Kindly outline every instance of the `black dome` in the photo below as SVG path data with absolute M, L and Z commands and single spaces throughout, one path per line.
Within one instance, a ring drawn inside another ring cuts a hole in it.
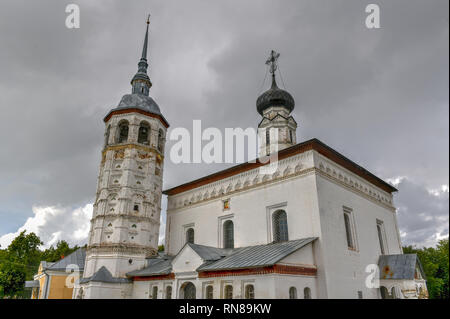
M 272 83 L 272 87 L 259 96 L 256 102 L 257 110 L 263 116 L 263 111 L 272 106 L 283 106 L 287 108 L 291 113 L 295 106 L 295 102 L 291 94 L 286 91 L 278 88 L 275 80 L 273 77 Z

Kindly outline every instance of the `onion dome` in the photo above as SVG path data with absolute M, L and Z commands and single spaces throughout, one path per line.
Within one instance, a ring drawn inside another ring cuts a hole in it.
M 278 87 L 275 79 L 275 75 L 273 72 L 272 77 L 272 85 L 270 89 L 266 91 L 258 97 L 256 104 L 258 112 L 262 115 L 265 110 L 271 107 L 276 106 L 282 106 L 288 109 L 289 113 L 292 112 L 295 106 L 295 102 L 291 94 L 288 92 L 279 88 Z

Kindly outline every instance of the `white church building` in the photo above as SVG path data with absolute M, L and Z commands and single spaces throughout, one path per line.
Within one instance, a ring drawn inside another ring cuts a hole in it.
M 160 299 L 299 298 L 421 298 L 427 295 L 424 275 L 417 255 L 403 255 L 393 198 L 395 188 L 317 139 L 296 143 L 297 124 L 291 113 L 295 106 L 294 97 L 277 86 L 275 75 L 277 55 L 273 51 L 268 61 L 271 67 L 272 86 L 257 99 L 257 110 L 260 116 L 259 132 L 277 131 L 278 139 L 267 133 L 259 156 L 269 155 L 274 146 L 278 151 L 277 169 L 271 174 L 263 174 L 261 168 L 268 165 L 259 160 L 238 165 L 167 190 L 162 190 L 165 155 L 165 140 L 169 125 L 156 102 L 148 95 L 152 84 L 147 73 L 148 22 L 139 70 L 131 81 L 132 93 L 124 96 L 117 107 L 111 109 L 105 118 L 105 137 L 83 276 L 72 298 L 147 298 Z M 158 253 L 158 243 L 162 193 L 168 196 L 164 253 Z

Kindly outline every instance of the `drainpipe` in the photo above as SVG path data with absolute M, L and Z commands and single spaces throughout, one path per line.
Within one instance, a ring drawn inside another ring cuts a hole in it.
M 45 270 L 41 271 L 43 272 L 45 276 L 47 276 L 48 279 L 45 281 L 44 294 L 44 298 L 42 299 L 48 299 L 48 295 L 50 282 L 50 277 L 51 279 L 50 275 L 45 272 Z

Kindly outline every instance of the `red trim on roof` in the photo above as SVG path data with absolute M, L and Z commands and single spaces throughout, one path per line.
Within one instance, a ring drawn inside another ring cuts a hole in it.
M 397 189 L 371 173 L 325 144 L 317 139 L 312 139 L 281 150 L 278 154 L 278 159 L 281 160 L 310 150 L 314 150 L 369 182 L 374 185 L 387 192 L 392 193 L 397 191 Z M 232 167 L 198 179 L 175 187 L 164 191 L 163 194 L 168 195 L 175 195 L 204 185 L 209 184 L 228 177 L 268 164 L 269 163 L 262 163 L 258 160 L 254 163 L 248 162 L 241 164 Z

